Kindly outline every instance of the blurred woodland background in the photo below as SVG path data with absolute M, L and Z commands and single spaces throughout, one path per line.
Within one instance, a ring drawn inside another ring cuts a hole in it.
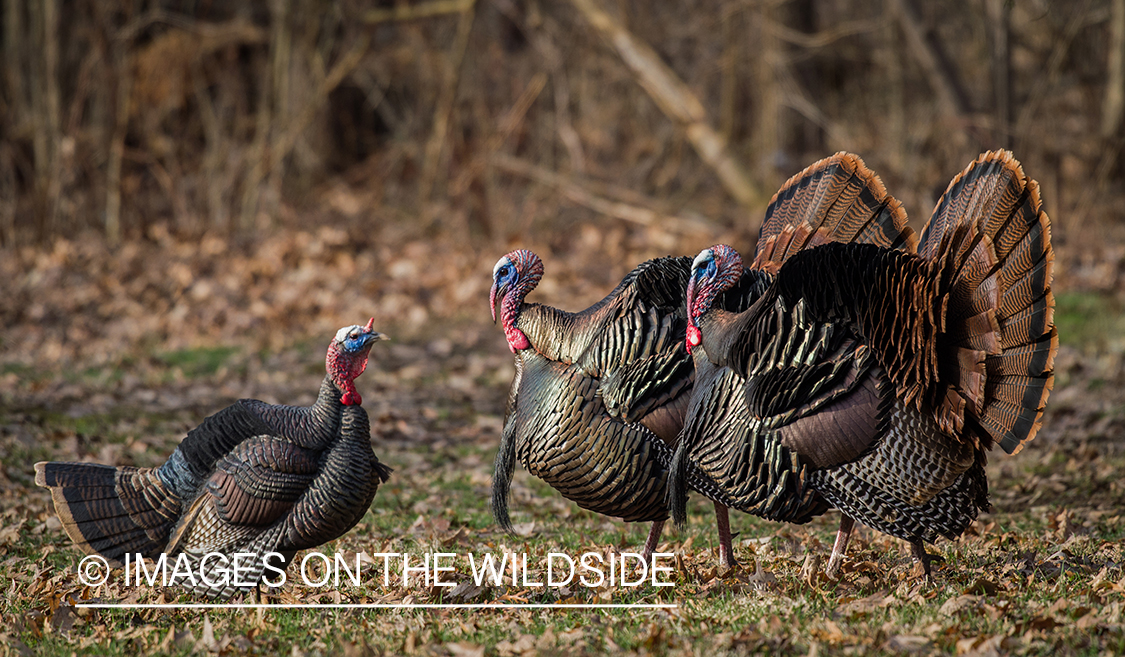
M 644 257 L 692 253 L 720 239 L 750 251 L 765 205 L 784 179 L 839 149 L 859 153 L 904 204 L 919 229 L 948 181 L 984 149 L 1010 147 L 1042 187 L 1058 253 L 1056 275 L 1064 288 L 1116 293 L 1125 261 L 1125 183 L 1122 161 L 1125 107 L 1125 0 L 937 0 L 704 0 L 656 3 L 632 0 L 429 0 L 407 1 L 3 0 L 0 104 L 0 272 L 14 289 L 0 304 L 8 354 L 22 360 L 40 337 L 11 329 L 66 324 L 46 351 L 60 354 L 128 319 L 118 338 L 170 341 L 196 334 L 219 340 L 309 319 L 297 332 L 320 335 L 376 310 L 389 322 L 421 327 L 431 315 L 482 314 L 489 266 L 513 245 L 539 249 L 547 260 L 544 300 L 565 304 L 567 290 L 591 303 Z M 212 299 L 226 299 L 226 309 L 210 311 Z

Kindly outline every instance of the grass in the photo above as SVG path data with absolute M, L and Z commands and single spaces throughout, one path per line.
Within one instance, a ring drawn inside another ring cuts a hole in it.
M 529 581 L 543 581 L 545 555 L 637 551 L 649 529 L 583 511 L 517 467 L 510 506 L 517 533 L 509 536 L 495 528 L 488 502 L 497 421 L 478 422 L 478 413 L 498 413 L 504 390 L 488 388 L 467 393 L 425 392 L 443 378 L 433 372 L 389 385 L 416 386 L 378 407 L 380 396 L 365 393 L 380 459 L 396 468 L 360 524 L 345 536 L 316 550 L 328 555 L 366 553 L 362 586 L 305 587 L 299 580 L 299 556 L 284 587 L 265 595 L 269 603 L 529 602 L 538 603 L 674 603 L 675 609 L 578 610 L 564 609 L 453 610 L 77 610 L 72 603 L 91 598 L 145 602 L 197 602 L 180 588 L 124 586 L 119 572 L 107 586 L 87 588 L 75 576 L 80 555 L 58 526 L 46 492 L 32 486 L 31 465 L 35 460 L 96 457 L 106 445 L 121 444 L 127 461 L 145 465 L 160 463 L 185 429 L 202 419 L 193 408 L 156 411 L 115 402 L 80 415 L 53 408 L 0 406 L 0 590 L 7 592 L 0 604 L 0 655 L 259 654 L 577 655 L 613 653 L 661 655 L 758 654 L 968 654 L 1099 655 L 1125 653 L 1125 489 L 1119 481 L 1125 458 L 1104 425 L 1110 385 L 1076 401 L 1047 423 L 1068 422 L 1064 437 L 1039 439 L 1014 458 L 995 453 L 988 466 L 995 510 L 977 521 L 961 539 L 929 548 L 944 558 L 930 581 L 917 576 L 904 543 L 870 530 L 858 530 L 838 580 L 822 574 L 839 515 L 830 513 L 802 527 L 772 523 L 742 514 L 731 515 L 739 569 L 718 567 L 711 505 L 693 498 L 687 528 L 666 531 L 661 549 L 675 554 L 669 587 L 525 587 L 521 583 L 473 587 L 464 554 L 527 553 Z M 384 587 L 380 552 L 408 553 L 413 561 L 430 552 L 454 552 L 456 589 L 402 583 L 400 562 Z M 231 352 L 221 349 L 178 352 L 158 358 L 159 366 L 183 373 L 165 385 L 190 387 L 233 373 Z M 110 378 L 96 373 L 75 384 L 93 397 Z M 1089 422 L 1076 422 L 1085 402 L 1090 401 Z M 404 434 L 395 426 L 404 419 L 419 433 Z M 379 367 L 391 373 L 397 364 L 386 359 Z M 1080 308 L 1083 302 L 1068 300 L 1059 307 Z M 169 381 L 158 373 L 145 381 Z
M 218 373 L 239 351 L 238 347 L 222 346 L 178 350 L 156 354 L 156 359 L 162 364 L 183 376 L 189 378 L 207 377 Z
M 1094 352 L 1104 352 L 1110 349 L 1120 350 L 1123 345 L 1120 341 L 1125 334 L 1125 305 L 1115 296 L 1087 291 L 1082 292 L 1058 292 L 1055 296 L 1055 312 L 1054 317 L 1061 343 Z
M 688 529 L 666 535 L 664 549 L 680 554 L 670 587 L 533 589 L 509 584 L 477 590 L 469 602 L 672 602 L 680 606 L 669 610 L 341 610 L 89 611 L 79 616 L 64 603 L 87 597 L 192 602 L 180 589 L 88 589 L 77 582 L 73 572 L 80 557 L 57 528 L 49 529 L 45 492 L 25 489 L 5 493 L 4 525 L 19 516 L 25 521 L 0 554 L 0 586 L 11 593 L 2 604 L 5 617 L 15 621 L 2 632 L 10 651 L 50 655 L 220 652 L 227 653 L 510 655 L 530 653 L 597 654 L 616 651 L 653 654 L 690 654 L 904 652 L 957 654 L 991 646 L 1003 653 L 1097 655 L 1125 650 L 1122 613 L 1125 599 L 1120 513 L 1099 513 L 1090 508 L 1041 507 L 983 517 L 961 541 L 939 543 L 935 551 L 946 559 L 932 582 L 916 577 L 902 543 L 865 529 L 854 541 L 839 581 L 801 573 L 807 554 L 825 555 L 833 534 L 834 515 L 800 527 L 770 523 L 740 514 L 733 517 L 740 568 L 725 572 L 716 566 L 709 506 L 695 500 Z M 397 552 L 418 556 L 439 551 L 459 554 L 509 551 L 529 554 L 531 581 L 544 579 L 539 563 L 548 552 L 630 551 L 642 544 L 647 527 L 615 522 L 573 507 L 538 481 L 520 473 L 513 487 L 513 519 L 521 535 L 509 536 L 494 529 L 486 500 L 491 449 L 484 445 L 450 445 L 437 450 L 396 444 L 379 449 L 382 460 L 403 465 L 377 495 L 370 514 L 347 536 L 318 550 L 326 554 Z M 390 587 L 383 587 L 381 559 L 365 565 L 363 586 L 317 589 L 289 583 L 270 599 L 276 602 L 436 602 L 450 599 L 449 589 L 402 584 L 394 567 Z M 1022 457 L 1028 477 L 1056 463 L 1055 457 Z M 472 579 L 459 556 L 455 581 Z M 1123 509 L 1125 499 L 1105 500 Z M 300 577 L 295 564 L 288 575 Z

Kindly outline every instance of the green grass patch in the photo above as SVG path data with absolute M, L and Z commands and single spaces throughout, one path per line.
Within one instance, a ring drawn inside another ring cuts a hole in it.
M 230 361 L 232 356 L 240 350 L 235 347 L 222 346 L 187 349 L 161 353 L 156 356 L 158 361 L 171 368 L 178 368 L 187 378 L 207 377 L 215 374 L 222 367 Z
M 1055 296 L 1055 310 L 1054 319 L 1058 330 L 1060 343 L 1090 352 L 1102 352 L 1114 348 L 1120 349 L 1123 345 L 1122 340 L 1125 335 L 1125 305 L 1115 297 L 1094 292 L 1058 292 Z

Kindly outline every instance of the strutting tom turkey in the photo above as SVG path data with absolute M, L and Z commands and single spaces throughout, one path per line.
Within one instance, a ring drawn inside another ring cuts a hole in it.
M 377 460 L 371 445 L 370 424 L 353 381 L 364 371 L 372 344 L 387 337 L 373 330 L 373 319 L 365 326 L 342 327 L 328 346 L 325 376 L 315 403 L 309 407 L 272 405 L 256 400 L 242 400 L 209 417 L 188 434 L 166 462 L 158 468 L 116 467 L 85 463 L 43 462 L 35 464 L 37 485 L 50 488 L 57 513 L 68 535 L 85 553 L 102 555 L 119 566 L 128 554 L 154 558 L 187 554 L 196 583 L 181 577 L 176 582 L 218 600 L 255 587 L 265 577 L 277 582 L 278 575 L 265 569 L 263 554 L 280 552 L 282 560 L 271 559 L 270 565 L 283 570 L 298 550 L 312 548 L 343 535 L 367 513 L 378 487 L 392 471 Z M 236 553 L 252 553 L 255 558 L 241 561 L 240 582 L 221 574 L 222 560 L 201 558 L 212 551 L 231 557 Z
M 683 422 L 694 370 L 683 345 L 686 317 L 683 305 L 691 258 L 664 257 L 640 264 L 605 298 L 584 311 L 573 313 L 523 301 L 543 277 L 543 261 L 529 250 L 516 250 L 502 257 L 494 266 L 491 300 L 494 321 L 498 315 L 516 365 L 494 472 L 492 506 L 497 522 L 509 530 L 508 494 L 516 460 L 582 508 L 634 522 L 654 522 L 643 550 L 646 557 L 654 550 L 668 514 L 665 502 L 667 470 Z M 730 534 L 722 492 L 689 466 L 684 474 L 688 487 L 706 491 L 714 501 L 720 536 L 720 559 L 733 565 Z
M 1036 435 L 1052 384 L 1057 335 L 1052 319 L 1050 227 L 1036 185 L 1008 151 L 984 153 L 951 182 L 924 230 L 916 253 L 909 238 L 889 245 L 824 243 L 816 226 L 786 227 L 789 236 L 762 239 L 752 273 L 762 284 L 760 299 L 739 315 L 712 308 L 711 300 L 743 270 L 740 256 L 725 244 L 702 251 L 694 262 L 687 295 L 689 344 L 696 348 L 697 383 L 671 473 L 670 500 L 676 519 L 684 517 L 682 471 L 693 464 L 714 479 L 735 508 L 776 520 L 801 521 L 810 502 L 821 496 L 844 514 L 828 571 L 837 569 L 855 520 L 909 542 L 928 576 L 931 563 L 922 543 L 959 536 L 988 504 L 985 455 L 994 443 L 1013 454 Z

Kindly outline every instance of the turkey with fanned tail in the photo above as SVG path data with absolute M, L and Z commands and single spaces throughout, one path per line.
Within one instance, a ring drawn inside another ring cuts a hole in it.
M 1013 454 L 1036 435 L 1053 381 L 1053 362 L 1058 342 L 1052 318 L 1050 227 L 1035 184 L 1008 151 L 984 153 L 951 182 L 923 232 L 916 254 L 912 239 L 898 240 L 897 245 L 824 243 L 817 225 L 791 225 L 761 242 L 752 273 L 760 280 L 761 295 L 747 311 L 735 315 L 713 306 L 712 300 L 744 270 L 736 250 L 722 244 L 702 251 L 694 262 L 687 294 L 688 344 L 695 349 L 696 386 L 670 475 L 670 505 L 678 522 L 684 518 L 683 471 L 690 466 L 712 477 L 734 508 L 775 520 L 804 521 L 810 499 L 823 498 L 844 513 L 828 572 L 838 569 L 854 520 L 907 541 L 928 576 L 931 560 L 922 543 L 959 536 L 989 503 L 984 460 L 994 442 Z

